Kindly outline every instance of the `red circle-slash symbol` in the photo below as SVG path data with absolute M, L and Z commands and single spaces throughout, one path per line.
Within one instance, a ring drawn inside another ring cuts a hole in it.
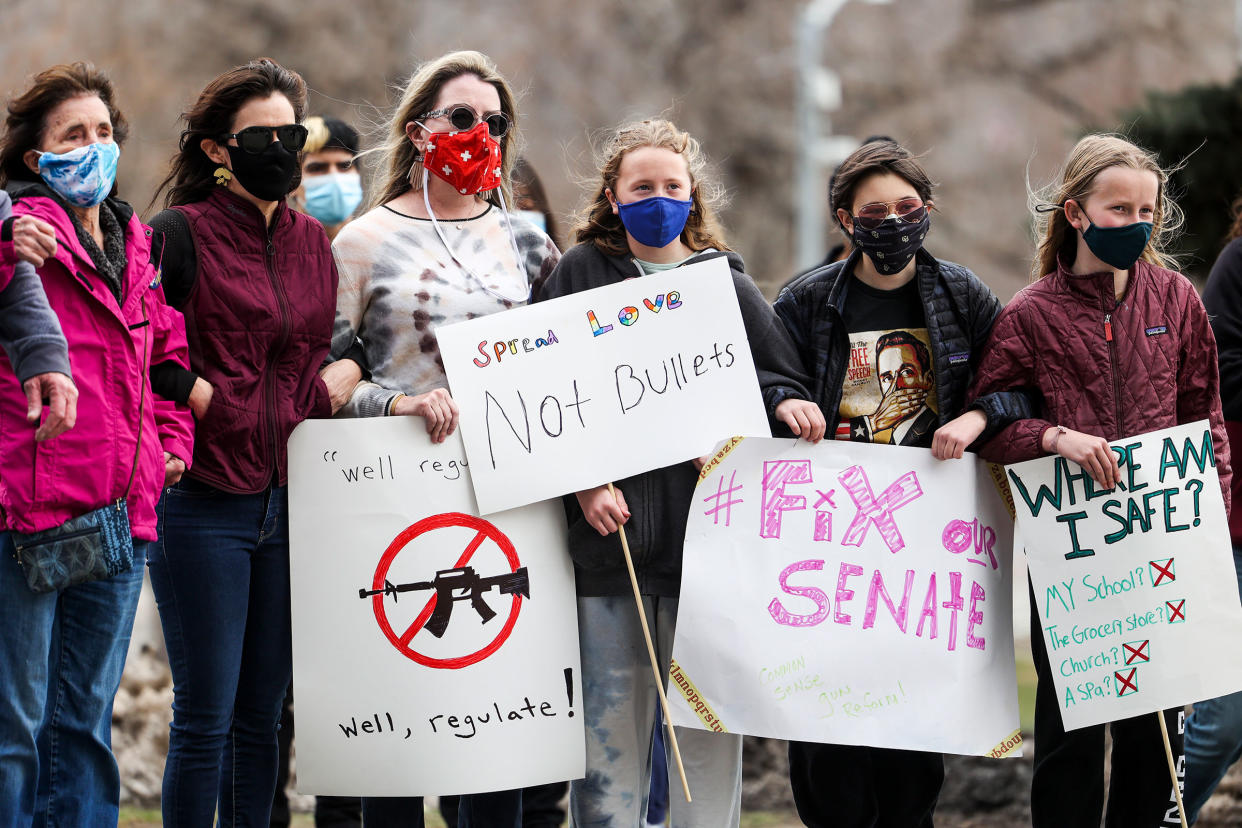
M 420 535 L 448 527 L 463 527 L 475 530 L 476 534 L 456 561 L 455 568 L 465 567 L 485 540 L 491 540 L 499 547 L 514 572 L 518 570 L 520 563 L 512 542 L 495 526 L 486 520 L 463 513 L 445 513 L 426 518 L 408 527 L 392 541 L 378 563 L 373 582 L 373 610 L 377 623 L 387 639 L 405 656 L 424 666 L 442 669 L 458 669 L 477 663 L 497 651 L 511 634 L 516 624 L 522 602 L 522 595 L 514 594 L 507 619 L 495 638 L 484 647 L 470 654 L 451 658 L 436 658 L 420 653 L 411 646 L 411 641 L 424 626 L 435 608 L 437 599 L 434 593 L 413 623 L 401 635 L 396 632 L 389 621 L 384 603 L 384 587 L 391 564 L 403 548 Z

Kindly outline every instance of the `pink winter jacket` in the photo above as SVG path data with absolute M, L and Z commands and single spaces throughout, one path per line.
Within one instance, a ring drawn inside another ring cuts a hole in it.
M 79 393 L 76 425 L 64 435 L 36 444 L 33 427 L 26 423 L 26 397 L 6 357 L 0 355 L 0 526 L 25 532 L 42 531 L 122 497 L 133 467 L 138 436 L 140 397 L 145 393 L 141 429 L 142 444 L 128 504 L 132 531 L 135 539 L 156 540 L 155 506 L 164 484 L 164 450 L 190 464 L 193 446 L 193 418 L 188 408 L 152 395 L 147 366 L 169 360 L 187 368 L 189 363 L 182 315 L 166 304 L 157 272 L 149 263 L 149 233 L 126 203 L 109 200 L 126 224 L 126 259 L 121 308 L 78 239 L 69 216 L 40 186 L 10 183 L 15 215 L 33 215 L 54 226 L 58 251 L 37 270 L 52 309 L 56 312 L 68 343 L 71 372 Z M 0 243 L 0 270 L 11 267 L 12 241 Z

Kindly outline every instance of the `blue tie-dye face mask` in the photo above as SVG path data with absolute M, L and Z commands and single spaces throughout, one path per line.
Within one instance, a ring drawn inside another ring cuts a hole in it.
M 60 154 L 46 152 L 40 153 L 38 165 L 40 174 L 49 187 L 71 204 L 80 207 L 92 207 L 102 202 L 112 190 L 115 180 L 120 150 L 115 142 L 101 143 L 97 142 Z

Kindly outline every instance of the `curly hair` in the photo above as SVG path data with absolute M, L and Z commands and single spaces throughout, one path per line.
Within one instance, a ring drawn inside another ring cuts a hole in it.
M 599 185 L 589 205 L 573 224 L 574 243 L 592 242 L 601 252 L 611 255 L 622 256 L 630 253 L 625 229 L 618 215 L 614 213 L 606 192 L 615 192 L 622 162 L 626 154 L 643 147 L 655 147 L 671 150 L 685 159 L 692 186 L 690 213 L 680 238 L 685 245 L 696 252 L 707 249 L 729 250 L 715 216 L 715 210 L 724 200 L 723 189 L 707 176 L 707 162 L 698 141 L 669 121 L 661 119 L 652 119 L 622 125 L 605 142 L 598 153 Z

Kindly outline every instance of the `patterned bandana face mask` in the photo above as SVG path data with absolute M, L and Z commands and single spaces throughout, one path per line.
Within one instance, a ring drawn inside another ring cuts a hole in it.
M 41 177 L 50 188 L 72 205 L 79 207 L 93 207 L 104 201 L 112 190 L 115 180 L 120 150 L 116 142 L 95 143 L 82 146 L 62 154 L 40 152 L 38 166 Z
M 865 229 L 855 220 L 852 236 L 855 245 L 870 258 L 879 273 L 887 275 L 897 274 L 902 271 L 922 246 L 930 224 L 930 217 L 925 214 L 922 220 L 913 224 L 896 217 L 888 217 L 879 226 L 872 229 Z
M 463 195 L 474 195 L 497 188 L 502 184 L 502 160 L 499 142 L 489 132 L 487 123 L 481 121 L 472 128 L 464 131 L 431 132 L 423 157 L 423 165 L 425 170 L 447 182 Z

